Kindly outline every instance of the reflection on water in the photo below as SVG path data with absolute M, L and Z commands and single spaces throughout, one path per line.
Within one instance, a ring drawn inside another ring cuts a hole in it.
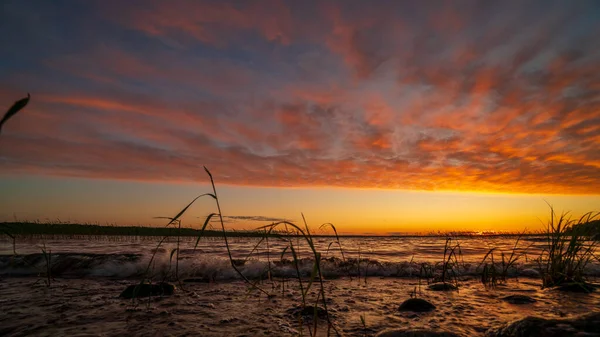
M 176 248 L 176 238 L 169 238 L 156 250 L 159 237 L 101 237 L 60 240 L 24 239 L 18 240 L 16 249 L 20 256 L 32 255 L 19 266 L 12 257 L 12 246 L 8 241 L 1 242 L 0 251 L 0 274 L 25 275 L 36 274 L 36 269 L 29 266 L 43 265 L 44 259 L 40 253 L 42 245 L 52 252 L 54 266 L 72 277 L 83 276 L 136 277 L 143 271 L 151 255 L 156 251 L 155 268 L 158 272 L 170 268 L 171 252 Z M 436 263 L 443 259 L 446 237 L 379 237 L 341 238 L 341 245 L 344 252 L 344 261 L 335 238 L 319 237 L 314 240 L 316 249 L 322 253 L 324 274 L 331 277 L 352 276 L 362 273 L 372 276 L 405 277 L 419 276 L 420 262 Z M 233 259 L 247 260 L 241 268 L 246 276 L 260 278 L 269 264 L 273 266 L 272 273 L 277 276 L 289 276 L 295 272 L 289 264 L 281 263 L 282 258 L 288 261 L 292 259 L 289 249 L 282 253 L 289 244 L 286 240 L 278 238 L 261 241 L 257 238 L 229 238 Z M 185 276 L 202 276 L 217 280 L 236 278 L 236 273 L 230 268 L 226 247 L 222 238 L 203 238 L 194 250 L 195 238 L 181 238 L 179 271 Z M 502 251 L 510 256 L 515 245 L 517 237 L 464 237 L 452 240 L 460 245 L 461 274 L 467 276 L 480 274 L 479 265 L 485 255 L 491 248 L 495 248 L 496 261 L 501 260 Z M 516 253 L 521 254 L 514 268 L 510 270 L 510 275 L 536 276 L 537 259 L 545 244 L 544 237 L 525 237 L 517 244 Z M 292 238 L 299 258 L 303 259 L 300 264 L 302 273 L 309 275 L 312 267 L 312 257 L 308 245 L 300 238 Z M 600 264 L 595 261 L 586 267 L 586 275 L 600 276 Z
M 3 241 L 0 246 L 0 276 L 22 276 L 0 278 L 0 305 L 11 309 L 0 311 L 0 321 L 7 322 L 0 330 L 0 334 L 26 335 L 30 334 L 67 335 L 80 334 L 83 330 L 92 335 L 156 335 L 156 330 L 176 335 L 230 336 L 245 335 L 296 335 L 309 333 L 289 311 L 301 303 L 302 294 L 294 277 L 296 272 L 290 263 L 282 262 L 281 253 L 289 242 L 273 237 L 257 246 L 258 238 L 230 238 L 230 245 L 235 259 L 251 258 L 238 266 L 246 277 L 257 280 L 259 287 L 273 291 L 270 297 L 250 291 L 249 285 L 242 282 L 230 266 L 224 241 L 220 238 L 202 239 L 194 251 L 195 238 L 184 238 L 180 243 L 179 276 L 194 278 L 194 283 L 184 283 L 185 291 L 179 291 L 173 296 L 142 301 L 144 309 L 133 306 L 133 302 L 116 297 L 122 290 L 143 275 L 151 255 L 156 252 L 152 269 L 155 275 L 171 271 L 170 254 L 177 244 L 175 238 L 170 238 L 156 251 L 158 238 L 96 237 L 65 240 L 17 240 L 17 256 L 13 256 L 10 242 Z M 552 318 L 570 317 L 595 310 L 600 299 L 600 293 L 584 294 L 565 293 L 541 288 L 541 280 L 536 277 L 535 260 L 543 248 L 544 240 L 540 237 L 528 237 L 519 242 L 518 250 L 526 254 L 520 258 L 518 268 L 521 276 L 495 288 L 484 288 L 477 276 L 477 265 L 490 248 L 511 253 L 516 241 L 515 237 L 467 237 L 458 239 L 461 249 L 462 275 L 458 291 L 440 292 L 428 290 L 419 276 L 419 262 L 438 262 L 442 260 L 446 239 L 433 237 L 365 237 L 361 238 L 341 238 L 345 259 L 341 257 L 339 249 L 333 238 L 315 238 L 316 249 L 323 253 L 322 270 L 326 280 L 324 284 L 330 315 L 344 336 L 370 336 L 389 328 L 417 328 L 451 331 L 463 336 L 483 336 L 487 330 L 497 328 L 503 324 L 530 315 Z M 425 313 L 400 312 L 397 307 L 413 293 L 437 306 L 434 311 Z M 45 263 L 40 248 L 52 251 L 53 274 L 61 277 L 48 289 L 41 283 L 34 285 Z M 293 238 L 301 259 L 300 272 L 308 277 L 312 271 L 309 249 L 302 240 Z M 518 305 L 505 302 L 502 297 L 515 294 L 528 296 L 532 303 Z M 307 295 L 309 303 L 314 303 L 318 295 L 314 286 Z M 316 336 L 327 336 L 326 324 L 321 322 Z M 599 275 L 596 261 L 588 270 L 588 275 Z M 269 282 L 263 275 L 268 265 L 274 280 Z M 348 270 L 348 260 L 357 262 L 361 261 Z M 357 265 L 363 278 L 355 278 Z M 288 251 L 283 259 L 291 259 Z
M 437 261 L 443 252 L 446 239 L 442 237 L 371 237 L 349 238 L 341 237 L 340 241 L 346 257 L 358 258 L 358 256 L 383 262 L 399 262 L 411 260 L 420 261 Z M 22 254 L 38 253 L 43 243 L 46 247 L 54 252 L 88 253 L 107 254 L 105 253 L 143 254 L 151 252 L 155 247 L 160 238 L 148 237 L 144 238 L 134 237 L 113 237 L 105 236 L 86 239 L 52 240 L 32 239 L 17 240 L 16 250 Z M 465 237 L 452 240 L 459 243 L 464 260 L 470 262 L 478 262 L 492 248 L 502 251 L 510 252 L 515 244 L 516 237 Z M 222 238 L 203 238 L 197 248 L 197 253 L 208 254 L 220 257 L 227 257 L 226 247 Z M 229 238 L 231 249 L 236 258 L 244 258 L 253 251 L 260 239 L 256 238 Z M 322 252 L 324 256 L 332 256 L 341 257 L 339 247 L 333 238 L 327 238 L 319 237 L 314 240 L 317 250 Z M 545 242 L 543 237 L 528 237 L 522 239 L 518 246 L 518 251 L 526 251 L 533 256 L 538 256 Z M 271 237 L 268 241 L 269 253 L 275 255 L 280 254 L 288 244 L 285 240 Z M 187 237 L 181 239 L 181 250 L 191 255 L 196 238 Z M 308 254 L 308 247 L 302 238 L 292 238 L 293 242 L 299 249 L 300 254 Z M 13 253 L 10 241 L 0 241 L 0 255 Z M 267 243 L 263 241 L 253 255 L 267 256 Z M 176 238 L 169 238 L 160 246 L 167 250 L 175 246 Z

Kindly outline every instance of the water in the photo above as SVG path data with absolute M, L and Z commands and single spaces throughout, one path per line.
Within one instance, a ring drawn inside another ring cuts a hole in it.
M 443 261 L 445 246 L 456 247 L 454 251 L 461 267 L 456 270 L 462 275 L 476 275 L 480 272 L 482 259 L 493 248 L 495 262 L 501 262 L 503 252 L 506 260 L 514 253 L 518 257 L 517 264 L 508 271 L 511 276 L 523 275 L 535 277 L 538 257 L 546 245 L 544 237 L 524 237 L 517 243 L 517 237 L 484 236 L 455 238 L 448 242 L 442 237 L 366 237 L 340 238 L 339 245 L 335 238 L 321 237 L 314 239 L 315 249 L 322 254 L 324 274 L 328 276 L 357 276 L 361 273 L 370 276 L 405 277 L 418 277 L 421 263 L 437 264 Z M 45 263 L 41 248 L 52 253 L 52 260 L 56 270 L 60 270 L 70 277 L 85 276 L 126 277 L 136 277 L 144 273 L 151 258 L 153 262 L 153 271 L 165 273 L 174 263 L 176 256 L 171 254 L 177 246 L 176 238 L 168 238 L 157 248 L 160 238 L 152 237 L 81 237 L 77 239 L 18 239 L 16 249 L 20 256 L 30 256 L 29 260 L 18 264 L 12 256 L 13 246 L 6 240 L 0 246 L 0 274 L 34 275 Z M 251 278 L 260 278 L 268 268 L 274 276 L 292 276 L 295 272 L 290 262 L 293 258 L 288 240 L 277 238 L 262 240 L 258 238 L 229 238 L 230 251 L 245 276 Z M 179 246 L 179 272 L 182 277 L 209 277 L 214 280 L 224 280 L 239 277 L 229 265 L 228 251 L 223 238 L 203 238 L 195 248 L 196 238 L 181 238 Z M 313 253 L 303 238 L 292 238 L 291 241 L 301 262 L 299 266 L 305 277 L 312 271 Z M 598 262 L 589 265 L 586 271 L 589 275 L 596 276 L 600 275 Z
M 151 237 L 80 237 L 76 239 L 54 239 L 47 237 L 35 239 L 18 238 L 16 249 L 18 255 L 12 255 L 13 248 L 10 241 L 0 241 L 0 331 L 0 335 L 141 336 L 201 335 L 206 336 L 286 336 L 309 335 L 310 319 L 304 323 L 291 313 L 303 301 L 289 249 L 281 256 L 289 241 L 274 238 L 261 242 L 255 238 L 230 238 L 231 255 L 242 274 L 268 293 L 268 297 L 244 283 L 231 266 L 223 238 L 204 238 L 194 250 L 195 238 L 185 238 L 180 242 L 179 279 L 189 281 L 175 282 L 172 252 L 177 246 L 176 238 L 170 238 L 157 249 L 158 239 Z M 315 238 L 315 247 L 323 256 L 321 265 L 325 279 L 324 288 L 332 321 L 343 336 L 372 336 L 387 329 L 427 329 L 437 331 L 451 331 L 461 336 L 480 336 L 509 322 L 528 316 L 540 316 L 546 318 L 569 318 L 596 310 L 600 301 L 598 292 L 590 294 L 566 293 L 542 288 L 535 261 L 546 243 L 542 237 L 525 237 L 519 243 L 515 253 L 520 255 L 516 267 L 510 269 L 508 282 L 495 288 L 484 287 L 479 280 L 481 260 L 491 248 L 495 248 L 495 260 L 499 261 L 501 252 L 512 253 L 516 237 L 465 237 L 450 241 L 450 247 L 459 244 L 459 291 L 439 292 L 427 290 L 427 281 L 420 278 L 420 263 L 440 264 L 444 257 L 445 237 L 362 237 L 358 238 L 341 238 L 343 257 L 334 238 Z M 173 296 L 132 301 L 119 298 L 118 294 L 129 285 L 138 283 L 149 265 L 153 280 L 171 279 L 179 288 Z M 292 239 L 300 260 L 300 269 L 305 289 L 313 266 L 312 255 L 307 244 L 300 239 Z M 415 293 L 437 306 L 434 311 L 426 313 L 398 312 L 398 305 Z M 515 294 L 528 296 L 536 302 L 523 305 L 508 304 L 502 297 Z M 42 248 L 51 253 L 52 278 L 45 274 L 47 257 L 40 252 Z M 319 297 L 316 283 L 305 296 L 312 305 Z M 597 261 L 586 269 L 592 281 L 596 280 L 599 268 Z M 327 336 L 327 323 L 321 320 L 318 324 L 317 336 Z
M 443 253 L 446 239 L 442 237 L 341 237 L 340 242 L 346 257 L 356 258 L 360 256 L 382 262 L 399 262 L 412 260 L 425 262 L 438 260 Z M 147 254 L 155 248 L 160 238 L 150 237 L 104 237 L 69 239 L 27 239 L 17 240 L 16 249 L 20 254 L 40 253 L 42 247 L 57 253 L 87 253 L 104 254 L 108 253 L 125 254 Z M 454 239 L 449 244 L 459 244 L 463 258 L 467 261 L 479 261 L 492 247 L 499 251 L 511 252 L 516 241 L 515 237 L 466 237 Z M 228 257 L 224 240 L 220 238 L 202 238 L 197 247 L 197 254 L 209 254 L 216 257 Z M 229 238 L 230 248 L 236 259 L 248 256 L 261 240 L 257 238 Z M 340 249 L 335 238 L 318 237 L 314 239 L 316 249 L 325 256 L 341 257 Z M 539 254 L 545 243 L 543 236 L 522 238 L 518 246 L 518 252 L 526 251 L 532 254 Z M 287 240 L 275 238 L 268 239 L 269 251 L 273 256 L 279 254 L 290 244 Z M 291 241 L 303 257 L 309 252 L 306 242 L 301 238 L 292 238 Z M 10 241 L 0 241 L 0 255 L 12 254 L 13 247 Z M 181 249 L 194 249 L 196 238 L 181 238 Z M 263 240 L 257 250 L 253 252 L 253 256 L 267 256 L 267 242 Z M 176 244 L 176 238 L 169 238 L 160 245 L 165 249 L 173 249 Z

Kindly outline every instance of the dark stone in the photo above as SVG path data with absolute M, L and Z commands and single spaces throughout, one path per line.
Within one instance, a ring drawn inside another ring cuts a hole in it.
M 231 262 L 237 267 L 243 266 L 246 262 L 246 260 L 242 259 L 232 259 Z
M 311 318 L 315 316 L 315 309 L 316 311 L 316 316 L 321 319 L 325 319 L 327 316 L 327 311 L 323 308 L 319 306 L 316 306 L 308 305 L 304 307 L 298 306 L 300 307 L 295 307 L 288 310 L 288 314 L 292 315 L 292 316 L 296 317 L 303 316 L 301 317 Z
M 590 293 L 594 291 L 598 286 L 598 285 L 587 283 L 578 283 L 572 282 L 574 283 L 568 283 L 562 284 L 553 288 L 553 289 L 565 292 L 586 293 Z
M 513 304 L 527 304 L 536 302 L 537 301 L 533 298 L 525 295 L 521 295 L 517 294 L 518 295 L 511 295 L 501 298 L 504 301 Z
M 425 312 L 431 311 L 435 309 L 437 307 L 431 303 L 423 299 L 419 298 L 410 298 L 402 303 L 399 307 L 399 311 Z
M 573 336 L 600 336 L 600 313 L 593 313 L 569 319 L 546 319 L 530 316 L 514 322 L 506 324 L 502 327 L 488 330 L 485 336 L 490 337 L 519 337 L 523 336 L 534 337 L 550 337 Z
M 449 332 L 444 331 L 424 330 L 418 330 L 396 329 L 388 330 L 379 333 L 375 337 L 460 337 L 459 335 Z
M 198 278 L 192 278 L 184 279 L 183 282 L 186 283 L 208 283 L 212 282 L 211 278 L 207 277 L 200 277 Z
M 457 286 L 453 285 L 454 284 L 443 282 L 439 282 L 441 283 L 434 283 L 428 286 L 428 289 L 434 291 L 454 291 L 458 290 Z
M 120 297 L 129 299 L 134 298 L 146 297 L 153 296 L 169 296 L 173 294 L 175 290 L 175 286 L 168 283 L 161 282 L 163 283 L 151 284 L 146 283 L 133 285 L 128 286 L 119 296 Z

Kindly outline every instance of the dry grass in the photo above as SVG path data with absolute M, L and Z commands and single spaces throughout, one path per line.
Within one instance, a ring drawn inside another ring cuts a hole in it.
M 511 268 L 516 269 L 517 261 L 526 254 L 526 252 L 529 247 L 519 252 L 518 246 L 522 236 L 518 236 L 509 254 L 503 251 L 499 251 L 501 259 L 497 260 L 494 255 L 498 252 L 498 248 L 491 248 L 486 254 L 477 268 L 477 270 L 481 269 L 481 283 L 487 287 L 493 288 L 500 284 L 505 284 L 508 279 L 509 272 Z
M 579 230 L 583 226 L 576 226 L 592 221 L 600 215 L 600 212 L 595 213 L 589 212 L 585 214 L 578 219 L 574 219 L 567 213 L 562 213 L 559 217 L 554 210 L 550 204 L 550 218 L 546 227 L 546 245 L 543 250 L 537 261 L 542 278 L 543 288 L 550 287 L 573 285 L 579 286 L 583 290 L 589 290 L 588 283 L 584 273 L 586 266 L 593 260 L 599 258 L 596 256 L 597 250 L 598 242 L 584 235 Z

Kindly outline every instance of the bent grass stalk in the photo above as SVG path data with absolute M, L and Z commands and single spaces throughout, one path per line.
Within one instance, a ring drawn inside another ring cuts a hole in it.
M 181 286 L 181 283 L 179 279 L 179 261 L 180 243 L 181 221 L 181 219 L 178 219 L 174 220 L 173 218 L 167 217 L 155 217 L 155 219 L 168 219 L 177 223 L 178 230 L 177 235 L 176 248 L 171 251 L 169 259 L 169 271 L 170 273 L 172 262 L 172 261 L 174 254 L 176 254 L 175 259 L 176 257 L 175 270 L 175 280 L 179 282 Z M 165 275 L 166 279 L 167 275 Z
M 259 287 L 257 287 L 255 283 L 253 283 L 238 269 L 232 256 L 231 251 L 228 240 L 221 209 L 213 177 L 210 171 L 204 166 L 204 169 L 210 178 L 211 184 L 213 190 L 213 194 L 210 194 L 215 200 L 218 212 L 218 214 L 222 229 L 227 252 L 232 267 L 235 271 L 244 281 L 252 286 L 252 289 L 256 289 L 268 296 L 268 292 L 265 291 Z
M 27 97 L 21 99 L 17 101 L 9 108 L 0 121 L 0 134 L 4 124 L 11 118 L 24 108 L 29 103 L 31 95 L 28 92 Z M 9 228 L 5 225 L 2 226 L 6 229 L 2 229 L 2 233 L 6 235 L 11 238 L 12 242 L 13 250 L 13 255 L 17 256 L 16 249 L 16 243 L 15 236 L 9 233 Z
M 137 295 L 143 284 L 147 281 L 151 282 L 151 278 L 150 271 L 157 253 L 162 243 L 170 236 L 166 235 L 161 238 L 153 252 L 146 268 L 143 274 L 139 284 L 134 290 L 132 298 L 132 301 L 135 301 Z M 171 218 L 169 222 L 165 227 L 167 227 L 179 220 L 181 216 L 185 213 L 194 202 L 200 198 L 206 196 L 210 196 L 216 199 L 216 196 L 207 192 L 196 197 L 185 207 L 175 216 Z M 202 232 L 206 226 L 207 222 L 205 222 Z
M 444 254 L 443 259 L 441 264 L 442 268 L 442 272 L 439 281 L 443 283 L 449 283 L 453 285 L 458 289 L 459 281 L 458 283 L 459 270 L 460 266 L 459 257 L 462 258 L 462 253 L 460 243 L 456 239 L 457 243 L 455 245 L 451 245 L 452 238 L 446 238 L 444 249 Z
M 8 236 L 11 240 L 12 241 L 13 255 L 17 256 L 16 247 L 16 240 L 15 236 L 10 233 L 9 233 L 8 229 L 9 230 L 8 226 L 5 225 L 1 226 L 7 229 L 2 229 L 1 232 Z
M 495 252 L 499 249 L 495 248 L 491 248 L 486 254 L 476 269 L 477 271 L 483 264 L 483 268 L 481 274 L 481 282 L 484 286 L 493 288 L 500 284 L 504 284 L 507 282 L 509 269 L 515 266 L 517 261 L 524 255 L 531 245 L 523 250 L 520 254 L 518 251 L 518 245 L 524 233 L 518 236 L 512 248 L 510 255 L 507 260 L 504 256 L 508 255 L 503 251 L 500 252 L 501 256 L 501 261 L 499 266 L 495 261 L 494 256 Z
M 307 243 L 314 260 L 310 277 L 305 287 L 302 281 L 302 276 L 299 267 L 299 260 L 291 238 L 289 240 L 289 244 L 290 250 L 294 259 L 294 264 L 302 298 L 303 307 L 306 307 L 308 293 L 316 280 L 319 285 L 317 296 L 317 301 L 314 306 L 314 313 L 316 316 L 317 310 L 317 305 L 320 299 L 323 307 L 328 325 L 328 330 L 332 329 L 339 335 L 337 329 L 332 323 L 329 312 L 327 308 L 327 299 L 326 297 L 321 266 L 321 254 L 316 249 L 312 235 L 303 214 L 302 215 L 303 220 L 305 227 L 303 228 L 289 221 L 281 221 L 265 226 L 259 227 L 259 229 L 267 229 L 267 235 L 279 227 L 289 228 L 289 227 L 296 231 L 301 238 Z M 317 319 L 314 320 L 315 325 L 313 328 L 316 334 L 316 325 Z
M 21 99 L 17 101 L 9 108 L 0 121 L 0 132 L 1 132 L 3 125 L 11 118 L 17 113 L 23 109 L 29 102 L 30 98 L 30 94 L 28 92 L 27 97 Z
M 345 258 L 344 253 L 340 240 L 336 227 L 331 223 L 324 223 L 318 228 L 321 229 L 322 229 L 326 227 L 330 227 L 333 231 L 335 235 L 336 242 L 338 246 L 342 257 L 342 261 L 346 262 L 345 261 Z M 329 251 L 329 247 L 334 243 L 332 242 L 331 242 L 328 247 L 327 252 Z
M 40 246 L 40 248 L 42 255 L 44 259 L 45 266 L 45 270 L 39 272 L 38 277 L 42 277 L 46 278 L 44 279 L 44 283 L 48 289 L 51 285 L 54 279 L 52 275 L 52 261 L 51 250 L 47 249 L 44 241 L 41 248 Z M 42 280 L 39 278 L 38 279 L 34 284 L 34 285 L 40 282 Z
M 51 261 L 52 257 L 51 255 L 51 251 L 46 249 L 45 242 L 42 248 L 41 247 L 44 258 L 46 267 L 46 271 L 45 274 L 46 278 L 45 282 L 47 287 L 51 287 L 52 275 L 52 268 Z

